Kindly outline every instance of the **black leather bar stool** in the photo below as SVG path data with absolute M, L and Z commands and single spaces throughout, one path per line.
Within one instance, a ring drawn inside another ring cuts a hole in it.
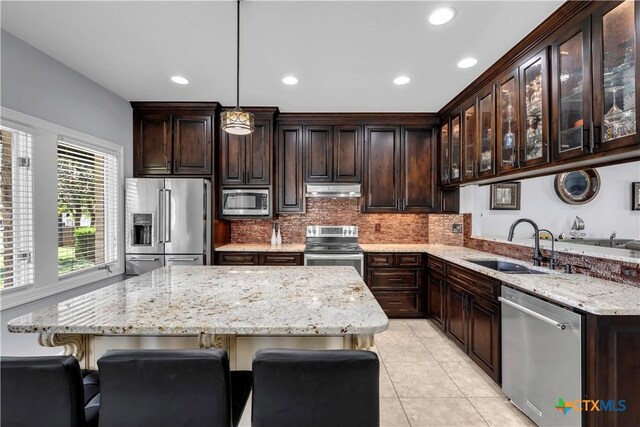
M 96 371 L 81 371 L 77 360 L 71 356 L 49 356 L 45 357 L 0 357 L 1 375 L 1 400 L 0 425 L 14 427 L 97 427 L 99 407 L 99 377 Z
M 230 373 L 227 353 L 223 350 L 213 349 L 209 350 L 109 350 L 98 361 L 101 394 L 100 411 L 100 427 L 224 427 L 237 426 L 251 391 L 252 376 L 250 371 L 236 371 Z
M 253 361 L 254 385 L 252 403 L 252 427 L 379 427 L 379 361 L 376 354 L 368 351 L 330 350 L 325 351 L 272 349 L 256 351 Z

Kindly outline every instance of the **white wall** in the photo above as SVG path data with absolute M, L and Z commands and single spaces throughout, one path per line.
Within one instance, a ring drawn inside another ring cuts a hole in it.
M 0 104 L 5 107 L 121 145 L 124 149 L 124 176 L 132 176 L 132 110 L 127 101 L 7 32 L 3 30 L 0 34 L 1 54 L 0 84 L 1 92 Z M 1 329 L 0 354 L 7 355 L 50 354 L 59 349 L 45 349 L 37 345 L 34 334 L 8 334 L 6 323 L 12 318 L 55 303 L 104 285 L 118 279 L 116 278 L 88 285 L 0 312 L 0 325 Z M 35 199 L 36 216 L 51 204 L 50 198 L 55 196 L 54 190 L 51 195 L 44 195 Z M 50 140 L 55 146 L 55 138 L 43 138 L 35 140 L 34 151 L 41 152 L 55 153 L 55 147 L 37 145 Z M 55 154 L 51 154 L 51 164 L 40 161 L 41 168 L 55 168 Z
M 640 211 L 631 211 L 631 182 L 640 182 L 640 161 L 598 168 L 601 179 L 601 189 L 593 201 L 583 205 L 570 205 L 563 202 L 557 197 L 554 188 L 554 175 L 521 180 L 521 209 L 517 211 L 508 211 L 490 210 L 490 186 L 469 186 L 461 188 L 461 212 L 472 213 L 472 235 L 477 236 L 506 237 L 511 223 L 520 218 L 530 218 L 542 228 L 548 228 L 556 235 L 563 232 L 568 236 L 572 223 L 577 215 L 584 220 L 587 237 L 598 238 L 607 238 L 616 230 L 618 238 L 640 239 Z M 523 225 L 516 230 L 516 237 L 530 237 L 533 233 L 531 227 Z

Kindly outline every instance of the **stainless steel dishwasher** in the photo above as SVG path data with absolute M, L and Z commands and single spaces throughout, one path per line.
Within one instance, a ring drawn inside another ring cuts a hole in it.
M 560 399 L 571 402 L 582 398 L 582 315 L 576 313 L 505 286 L 503 286 L 501 295 L 502 343 L 502 387 L 504 392 L 516 406 L 540 426 L 581 426 L 581 413 L 572 409 L 565 412 L 556 408 Z

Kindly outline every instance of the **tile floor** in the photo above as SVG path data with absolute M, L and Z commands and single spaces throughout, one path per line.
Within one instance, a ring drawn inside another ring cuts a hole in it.
M 376 345 L 374 349 L 381 358 L 380 381 L 380 407 L 381 427 L 462 426 L 466 427 L 483 426 L 535 426 L 535 424 L 510 403 L 496 384 L 430 321 L 418 319 L 414 320 L 391 320 L 388 330 L 376 336 Z

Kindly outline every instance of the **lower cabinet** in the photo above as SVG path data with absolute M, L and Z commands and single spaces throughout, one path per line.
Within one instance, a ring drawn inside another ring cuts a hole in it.
M 424 317 L 425 309 L 423 284 L 424 262 L 424 255 L 420 253 L 366 253 L 366 270 L 365 281 L 374 296 L 387 315 L 392 318 Z
M 497 383 L 501 382 L 500 314 L 500 305 L 497 298 L 500 294 L 501 283 L 497 280 L 445 262 L 437 258 L 429 257 L 427 290 L 428 302 L 428 316 L 473 360 Z
M 218 265 L 259 265 L 282 266 L 298 266 L 303 265 L 303 253 L 283 252 L 263 252 L 259 253 L 247 252 L 217 252 L 216 263 Z

